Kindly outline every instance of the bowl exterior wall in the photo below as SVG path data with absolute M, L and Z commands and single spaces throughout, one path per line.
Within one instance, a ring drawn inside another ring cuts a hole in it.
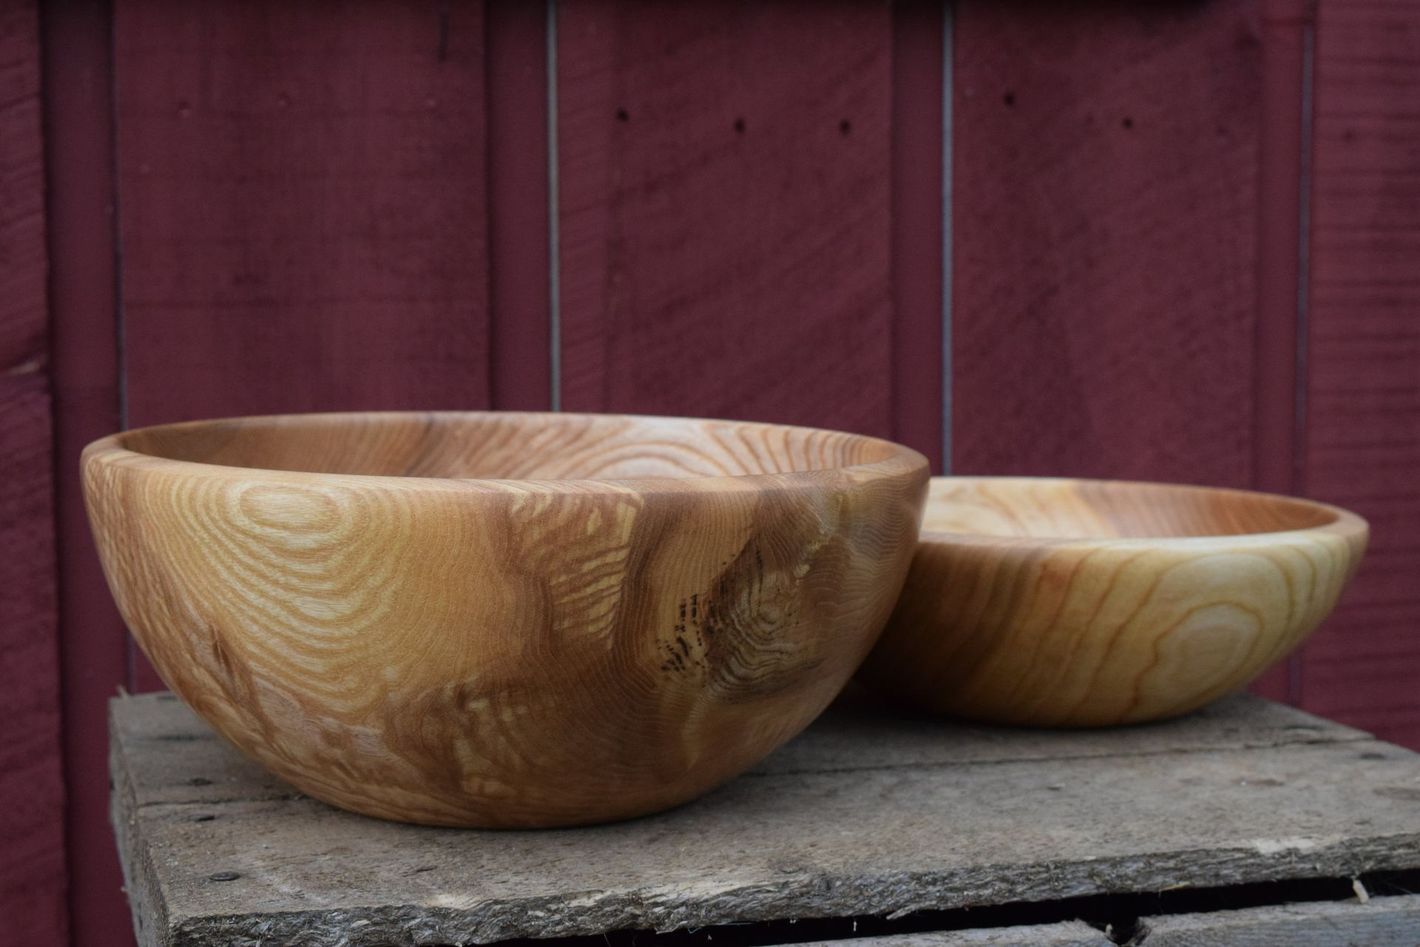
M 1153 547 L 1139 542 L 1038 544 L 1028 540 L 956 543 L 923 538 L 893 617 L 859 676 L 875 690 L 922 709 L 990 722 L 1043 726 L 1099 726 L 1159 719 L 1188 712 L 1243 686 L 1295 649 L 1331 611 L 1365 550 L 1364 526 L 1352 533 L 1317 530 L 1235 537 Z
M 806 475 L 620 486 L 284 475 L 278 472 L 226 470 L 221 476 L 95 445 L 84 457 L 86 499 L 103 566 L 122 615 L 164 681 L 230 742 L 309 795 L 365 814 L 431 825 L 546 826 L 617 820 L 683 803 L 744 770 L 808 724 L 838 692 L 874 643 L 902 586 L 915 545 L 928 478 L 925 461 L 869 474 L 850 468 Z

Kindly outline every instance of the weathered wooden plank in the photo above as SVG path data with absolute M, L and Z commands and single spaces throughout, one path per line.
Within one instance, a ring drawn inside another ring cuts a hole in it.
M 1370 947 L 1414 947 L 1420 928 L 1420 896 L 1401 896 L 1373 899 L 1365 904 L 1354 902 L 1305 903 L 1203 913 L 1144 918 L 1130 943 L 1152 947 L 1274 947 L 1284 944 L 1300 947 L 1331 947 L 1338 944 L 1364 944 Z M 904 934 L 852 940 L 854 947 L 970 947 L 977 945 L 1035 947 L 1105 947 L 1116 942 L 1104 933 L 1078 920 L 1053 924 Z M 810 942 L 803 947 L 828 947 L 841 941 Z
M 887 4 L 656 3 L 596 1 L 559 6 L 557 27 L 562 387 L 563 408 L 753 418 L 890 435 L 892 350 L 890 175 L 892 59 L 892 12 Z
M 751 770 L 751 775 L 770 776 L 977 763 L 1034 761 L 1231 750 L 1370 740 L 1367 734 L 1284 706 L 1245 695 L 1224 699 L 1188 717 L 1147 726 L 1071 732 L 1065 740 L 1060 731 L 993 728 L 900 714 L 860 701 L 840 702 L 806 732 Z M 114 730 L 126 759 L 136 805 L 163 803 L 206 803 L 235 800 L 254 801 L 291 798 L 295 791 L 230 749 L 194 714 L 169 693 L 116 700 L 112 706 Z
M 41 132 L 39 29 L 36 4 L 27 0 L 0 1 L 0 459 L 0 634 L 0 872 L 0 913 L 4 918 L 4 940 L 28 944 L 60 944 L 67 936 L 60 700 L 55 579 L 52 430 L 47 353 L 46 267 L 43 154 Z
M 1420 867 L 1420 756 L 1337 730 L 1338 741 L 1253 748 L 1070 757 L 1065 749 L 1038 760 L 1040 734 L 1021 733 L 1027 752 L 986 761 L 857 765 L 873 736 L 841 740 L 827 733 L 847 725 L 830 717 L 801 738 L 836 742 L 842 757 L 777 769 L 773 763 L 678 811 L 618 825 L 555 832 L 503 833 L 418 829 L 352 816 L 304 798 L 243 799 L 240 784 L 189 802 L 152 801 L 146 749 L 125 733 L 131 699 L 115 705 L 115 819 L 124 833 L 131 890 L 143 913 L 172 944 L 201 943 L 205 937 L 288 939 L 299 930 L 306 943 L 397 944 L 597 933 L 617 929 L 673 928 L 792 917 L 879 914 L 1111 893 Z M 191 770 L 176 769 L 157 782 L 176 787 Z M 1057 732 L 1053 742 L 1067 745 L 1077 735 Z
M 851 941 L 852 947 L 1110 947 L 1114 942 L 1102 932 L 1080 921 L 1069 921 L 1052 924 L 1012 926 L 1014 927 L 918 933 L 855 939 Z M 806 942 L 802 947 L 843 947 L 843 941 Z
M 1191 4 L 1028 4 L 965 0 L 954 6 L 953 363 L 953 471 L 1104 476 L 1248 486 L 1253 481 L 1252 448 L 1261 56 L 1254 0 Z
M 1330 947 L 1341 944 L 1363 944 L 1369 947 L 1413 947 L 1420 939 L 1420 895 L 1373 898 L 1366 903 L 1352 902 L 1309 903 L 1143 919 L 1147 932 L 1141 942 L 1151 947 L 1273 947 L 1284 944 L 1294 947 Z
M 1420 211 L 1420 127 L 1415 104 L 1420 93 L 1420 16 L 1413 7 L 1371 0 L 1328 2 L 1321 3 L 1317 30 L 1315 144 L 1305 488 L 1309 494 L 1348 506 L 1370 519 L 1373 532 L 1368 557 L 1337 614 L 1305 651 L 1304 706 L 1376 731 L 1386 738 L 1420 748 L 1420 640 L 1412 633 L 1420 616 L 1414 578 L 1420 571 L 1420 500 L 1415 473 L 1420 464 Z
M 1367 740 L 1369 734 L 1248 695 L 1234 695 L 1183 718 L 1142 726 L 1069 731 L 981 726 L 907 714 L 844 700 L 829 710 L 819 724 L 763 762 L 753 772 L 773 774 L 840 771 L 844 769 L 1059 760 L 1234 750 Z

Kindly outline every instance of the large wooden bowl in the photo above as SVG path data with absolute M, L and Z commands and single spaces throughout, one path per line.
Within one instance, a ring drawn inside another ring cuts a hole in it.
M 1187 712 L 1247 683 L 1298 645 L 1332 609 L 1363 554 L 1369 530 L 1363 519 L 1325 504 L 1252 492 L 1139 483 L 1013 478 L 933 478 L 921 540 L 901 600 L 860 676 L 870 687 L 920 708 L 991 722 L 1053 726 L 1109 725 L 1162 718 Z
M 625 818 L 683 803 L 744 770 L 808 724 L 835 696 L 873 645 L 896 599 L 915 547 L 928 474 L 925 458 L 897 444 L 843 433 L 761 424 L 568 414 L 387 413 L 272 417 L 191 423 L 129 431 L 89 445 L 82 461 L 89 514 L 112 592 L 128 625 L 166 683 L 232 743 L 302 791 L 339 806 L 379 817 L 444 826 L 550 826 Z

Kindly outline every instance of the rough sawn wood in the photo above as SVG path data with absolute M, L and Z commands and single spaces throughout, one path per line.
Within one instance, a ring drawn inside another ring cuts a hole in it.
M 1420 757 L 1356 731 L 1248 697 L 1236 697 L 1196 715 L 1165 724 L 1081 734 L 961 727 L 842 704 L 748 775 L 680 810 L 617 825 L 549 832 L 492 832 L 413 828 L 347 814 L 290 791 L 220 744 L 176 700 L 121 698 L 113 704 L 114 815 L 144 944 L 281 942 L 354 945 L 476 942 L 781 919 L 893 913 L 1303 877 L 1339 877 L 1420 866 Z
M 1307 903 L 1144 919 L 1147 930 L 1142 942 L 1149 947 L 1270 947 L 1284 944 L 1290 947 L 1331 947 L 1342 944 L 1375 947 L 1411 947 L 1420 942 L 1420 895 L 1373 898 L 1364 904 L 1358 901 Z

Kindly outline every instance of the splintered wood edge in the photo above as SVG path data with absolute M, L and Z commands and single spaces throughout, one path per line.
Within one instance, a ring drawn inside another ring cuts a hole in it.
M 1267 872 L 1259 872 L 1258 852 L 1168 852 L 1093 864 L 1034 864 L 982 879 L 983 865 L 968 870 L 855 878 L 799 875 L 780 882 L 676 891 L 640 888 L 617 891 L 581 892 L 485 902 L 463 909 L 406 903 L 372 904 L 299 910 L 161 915 L 157 910 L 146 916 L 166 917 L 167 926 L 150 942 L 170 947 L 197 947 L 217 943 L 301 943 L 310 947 L 386 947 L 427 943 L 489 943 L 513 939 L 585 936 L 620 930 L 669 930 L 782 920 L 793 917 L 905 916 L 916 911 L 961 908 L 969 904 L 943 903 L 943 891 L 966 892 L 971 904 L 1005 904 L 1024 892 L 1050 891 L 1049 896 L 1025 899 L 1044 902 L 1088 894 L 1135 893 L 1163 888 L 1181 872 L 1212 876 L 1217 886 L 1308 876 L 1318 870 L 1327 877 L 1389 867 L 1399 851 L 1413 852 L 1420 844 L 1419 834 L 1279 854 Z M 1240 870 L 1235 860 L 1243 856 L 1252 860 L 1253 871 Z M 1068 882 L 1072 867 L 1082 878 Z

